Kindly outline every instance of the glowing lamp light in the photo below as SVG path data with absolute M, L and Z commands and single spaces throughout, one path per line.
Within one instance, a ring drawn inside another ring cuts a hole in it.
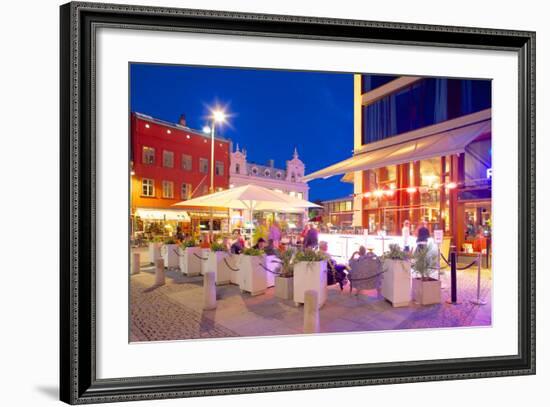
M 373 194 L 374 194 L 374 196 L 378 198 L 383 196 L 384 195 L 384 191 L 383 191 L 379 189 L 377 190 L 375 190 Z
M 363 194 L 364 198 L 370 198 L 372 194 L 370 191 L 368 192 L 366 192 Z
M 390 197 L 394 196 L 395 192 L 395 190 L 392 189 L 384 191 L 384 194 L 389 197 Z
M 131 170 L 130 173 L 131 176 L 134 176 L 135 175 L 135 171 L 133 170 Z
M 408 187 L 406 190 L 407 192 L 411 194 L 416 192 L 417 190 L 417 188 L 415 187 Z
M 190 135 L 186 135 L 186 138 L 189 139 L 192 137 Z
M 168 129 L 166 130 L 167 134 L 171 134 L 171 130 Z
M 389 186 L 390 190 L 394 190 L 396 189 L 396 185 L 395 183 L 391 183 Z
M 451 182 L 447 184 L 446 187 L 448 189 L 454 189 L 458 186 L 457 185 L 455 182 Z
M 221 110 L 216 110 L 212 112 L 212 114 L 214 121 L 218 123 L 222 123 L 225 122 L 226 118 L 226 113 Z
M 202 130 L 205 133 L 209 133 L 211 132 L 211 128 L 208 126 L 204 126 Z
M 149 124 L 145 124 L 145 128 L 150 128 L 150 125 Z

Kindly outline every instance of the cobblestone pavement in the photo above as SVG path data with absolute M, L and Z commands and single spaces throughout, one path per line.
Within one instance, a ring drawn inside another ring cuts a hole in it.
M 154 287 L 154 269 L 144 265 L 140 274 L 132 276 L 130 292 L 131 298 L 131 341 L 149 341 L 275 335 L 303 334 L 303 307 L 294 305 L 292 301 L 282 300 L 275 297 L 273 288 L 268 289 L 265 294 L 256 296 L 241 293 L 237 285 L 225 285 L 217 287 L 217 308 L 212 311 L 203 311 L 202 277 L 185 277 L 178 270 L 166 271 L 166 286 Z M 488 301 L 487 305 L 474 305 L 469 301 L 477 297 L 477 270 L 467 270 L 458 272 L 458 296 L 460 304 L 452 305 L 445 302 L 450 296 L 448 270 L 442 277 L 443 287 L 441 304 L 421 306 L 411 302 L 408 307 L 394 308 L 386 301 L 376 295 L 376 291 L 362 291 L 358 296 L 349 294 L 349 286 L 342 291 L 334 286 L 329 288 L 327 301 L 320 311 L 320 322 L 321 332 L 379 331 L 383 330 L 480 326 L 491 326 L 491 279 L 489 270 L 482 270 L 480 297 Z

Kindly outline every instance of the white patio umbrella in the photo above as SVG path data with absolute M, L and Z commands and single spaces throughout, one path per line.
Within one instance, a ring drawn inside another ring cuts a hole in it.
M 195 207 L 199 206 L 208 207 L 220 207 L 232 209 L 249 209 L 251 214 L 251 220 L 253 211 L 266 210 L 282 211 L 287 212 L 293 210 L 299 211 L 307 208 L 320 206 L 311 202 L 301 199 L 293 197 L 289 195 L 256 185 L 250 184 L 225 190 L 215 193 L 184 201 L 174 204 L 173 206 Z

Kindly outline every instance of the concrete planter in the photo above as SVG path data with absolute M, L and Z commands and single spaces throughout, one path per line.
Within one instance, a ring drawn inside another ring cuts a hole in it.
M 231 266 L 230 271 L 230 283 L 234 284 L 239 285 L 242 279 L 241 274 L 241 265 L 243 254 L 230 254 L 227 259 L 228 264 Z
M 180 270 L 184 275 L 191 276 L 195 276 L 200 275 L 201 271 L 201 249 L 198 247 L 188 247 L 184 249 L 179 249 L 180 256 L 179 259 L 179 264 Z
M 179 249 L 177 244 L 165 244 L 162 249 L 162 256 L 164 260 L 164 266 L 167 268 L 174 268 L 179 267 Z
M 267 286 L 272 288 L 275 284 L 276 274 L 278 270 L 280 267 L 280 263 L 276 255 L 266 255 L 265 258 L 265 267 L 271 271 L 266 273 L 267 279 Z
M 417 303 L 421 305 L 437 304 L 441 302 L 441 281 L 435 279 L 423 280 L 419 278 L 414 278 L 412 281 L 413 300 Z
M 409 261 L 386 259 L 384 262 L 384 267 L 385 271 L 382 277 L 381 295 L 391 303 L 393 307 L 399 307 L 408 306 L 411 300 L 411 266 Z
M 209 270 L 207 270 L 208 266 L 208 260 L 211 250 L 210 248 L 204 249 L 206 248 L 201 248 L 199 254 L 201 257 L 201 270 L 200 275 L 205 275 L 203 274 Z
M 216 285 L 229 284 L 231 279 L 231 270 L 228 266 L 228 261 L 229 253 L 222 251 L 210 251 L 208 257 L 206 268 L 205 272 L 214 272 L 216 277 Z
M 242 291 L 247 291 L 253 296 L 265 293 L 267 286 L 267 275 L 269 272 L 265 270 L 265 256 L 256 256 L 242 255 L 241 258 L 240 269 L 239 273 L 240 277 L 239 286 Z
M 294 265 L 293 290 L 294 303 L 298 304 L 304 304 L 304 295 L 307 290 L 314 290 L 318 292 L 319 301 L 318 303 L 320 309 L 324 304 L 327 297 L 327 262 L 324 260 L 317 262 L 299 262 Z
M 148 245 L 149 263 L 154 264 L 156 264 L 156 260 L 162 258 L 160 250 L 161 244 L 160 242 L 149 242 Z
M 294 281 L 293 277 L 286 277 L 276 276 L 274 284 L 275 284 L 275 296 L 282 299 L 289 300 L 293 300 L 293 295 Z

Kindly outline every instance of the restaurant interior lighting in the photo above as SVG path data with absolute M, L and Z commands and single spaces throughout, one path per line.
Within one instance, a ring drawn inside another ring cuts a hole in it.
M 371 193 L 369 190 L 368 192 L 366 192 L 362 195 L 366 198 L 370 198 L 372 194 Z
M 383 196 L 384 193 L 385 192 L 379 189 L 377 190 L 375 190 L 373 194 L 374 194 L 374 196 L 378 198 Z
M 457 186 L 458 185 L 454 182 L 449 182 L 446 186 L 447 189 L 455 189 Z
M 417 191 L 416 187 L 409 187 L 405 190 L 409 193 L 411 193 L 411 194 L 416 192 Z

